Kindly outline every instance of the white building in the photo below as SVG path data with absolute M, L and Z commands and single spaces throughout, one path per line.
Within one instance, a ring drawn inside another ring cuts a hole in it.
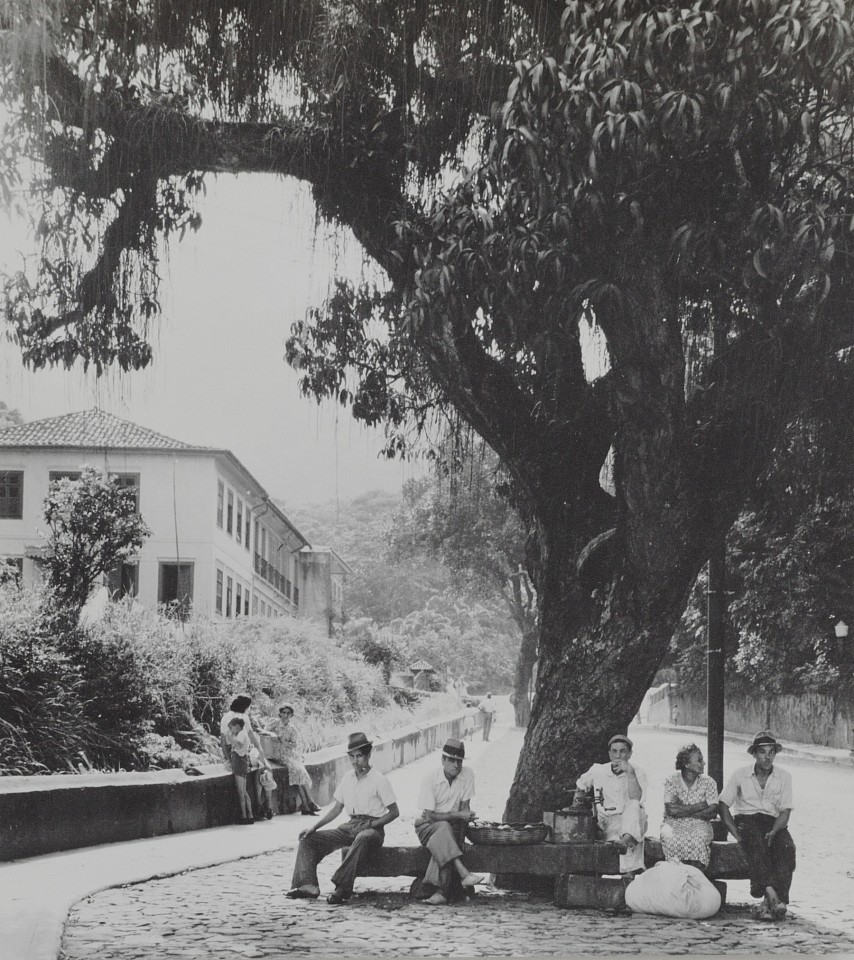
M 24 584 L 38 580 L 44 547 L 44 502 L 52 479 L 77 475 L 87 465 L 115 477 L 136 491 L 138 509 L 152 533 L 136 557 L 111 575 L 107 583 L 114 596 L 133 595 L 152 609 L 163 603 L 177 604 L 181 615 L 191 610 L 214 617 L 291 615 L 321 620 L 329 625 L 343 614 L 343 581 L 350 568 L 333 550 L 314 549 L 239 460 L 229 450 L 192 446 L 99 411 L 87 411 L 0 429 L 0 557 L 16 562 Z

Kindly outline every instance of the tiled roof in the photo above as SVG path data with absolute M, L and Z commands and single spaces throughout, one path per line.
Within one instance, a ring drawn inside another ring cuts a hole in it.
M 47 448 L 54 447 L 95 448 L 110 447 L 124 449 L 159 450 L 205 450 L 210 448 L 194 446 L 165 436 L 135 424 L 99 410 L 89 410 L 36 421 L 0 430 L 0 447 L 32 447 Z

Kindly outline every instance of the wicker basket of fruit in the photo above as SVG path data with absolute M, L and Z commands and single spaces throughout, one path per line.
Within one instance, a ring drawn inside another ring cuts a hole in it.
M 468 838 L 473 844 L 484 845 L 510 845 L 537 844 L 545 841 L 549 833 L 549 827 L 544 823 L 499 823 L 477 820 L 473 820 L 467 825 L 466 832 Z

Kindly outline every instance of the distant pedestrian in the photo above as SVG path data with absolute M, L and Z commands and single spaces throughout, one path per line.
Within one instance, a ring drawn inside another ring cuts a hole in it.
M 479 705 L 479 709 L 483 717 L 483 740 L 488 742 L 496 711 L 495 703 L 492 699 L 492 693 L 488 692 L 485 698 Z
M 320 809 L 309 793 L 312 783 L 310 776 L 302 760 L 299 748 L 299 734 L 291 722 L 294 715 L 294 707 L 285 702 L 278 707 L 278 717 L 273 726 L 272 731 L 277 740 L 276 759 L 287 767 L 290 785 L 297 788 L 300 799 L 302 815 L 317 815 Z
M 796 858 L 796 847 L 787 827 L 793 804 L 792 779 L 787 771 L 775 765 L 776 754 L 783 748 L 770 731 L 764 730 L 756 734 L 748 750 L 754 757 L 755 764 L 736 769 L 721 793 L 719 806 L 721 818 L 744 852 L 748 863 L 752 896 L 763 899 L 753 912 L 761 920 L 785 919 Z
M 679 716 L 680 716 L 678 703 L 674 703 L 673 708 L 673 719 L 672 721 L 674 725 L 679 725 Z

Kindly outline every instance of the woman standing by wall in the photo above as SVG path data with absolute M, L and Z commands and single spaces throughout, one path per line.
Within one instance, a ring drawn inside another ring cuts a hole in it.
M 312 781 L 302 761 L 298 732 L 291 724 L 295 709 L 289 703 L 279 705 L 278 718 L 273 725 L 272 732 L 277 741 L 276 759 L 288 768 L 289 784 L 298 788 L 303 815 L 316 815 L 320 808 L 311 797 L 309 791 L 312 785 Z

